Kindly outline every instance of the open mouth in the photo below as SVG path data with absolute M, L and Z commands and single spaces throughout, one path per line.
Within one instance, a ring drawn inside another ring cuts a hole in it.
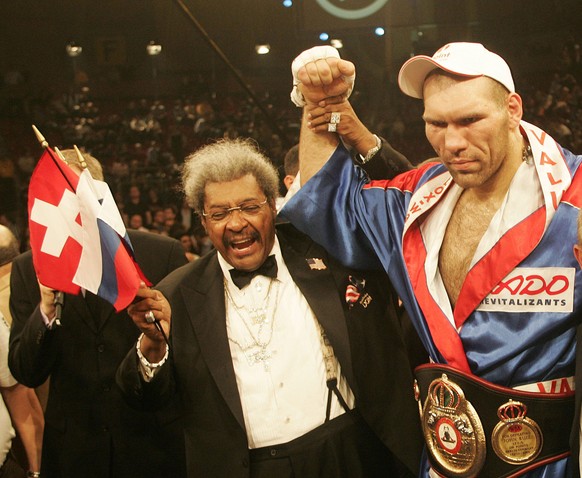
M 249 237 L 244 239 L 233 241 L 230 242 L 230 246 L 234 249 L 240 251 L 247 249 L 253 245 L 256 241 L 253 237 Z

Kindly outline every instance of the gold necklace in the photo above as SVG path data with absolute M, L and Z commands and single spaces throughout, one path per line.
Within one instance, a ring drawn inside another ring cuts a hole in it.
M 244 345 L 229 335 L 229 341 L 238 346 L 245 356 L 250 366 L 257 364 L 262 364 L 267 373 L 270 369 L 270 361 L 276 352 L 267 350 L 272 340 L 273 334 L 274 324 L 279 297 L 279 282 L 275 279 L 271 279 L 264 304 L 260 307 L 249 308 L 245 306 L 239 306 L 233 299 L 229 290 L 229 286 L 226 280 L 224 282 L 225 293 L 227 300 L 227 315 L 228 313 L 228 308 L 232 307 L 241 320 L 247 332 L 250 337 L 250 341 Z M 267 313 L 271 295 L 270 294 L 273 282 L 277 282 L 274 295 L 275 299 L 273 307 L 272 319 L 269 318 Z M 245 315 L 250 317 L 253 326 L 259 326 L 256 334 L 253 333 L 252 326 L 248 324 Z M 265 325 L 271 325 L 266 332 Z M 262 340 L 264 332 L 268 335 Z

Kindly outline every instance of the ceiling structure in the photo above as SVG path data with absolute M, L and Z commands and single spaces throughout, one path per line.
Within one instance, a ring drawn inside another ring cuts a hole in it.
M 0 73 L 18 69 L 27 79 L 28 91 L 61 90 L 72 84 L 74 75 L 82 73 L 96 94 L 108 95 L 114 87 L 117 95 L 161 94 L 179 91 L 187 77 L 201 76 L 218 90 L 242 88 L 236 72 L 252 91 L 289 91 L 291 61 L 303 49 L 322 43 L 317 37 L 322 30 L 344 41 L 342 56 L 353 60 L 374 89 L 393 80 L 402 61 L 412 54 L 420 52 L 430 53 L 446 42 L 456 40 L 480 41 L 504 54 L 510 63 L 514 60 L 524 64 L 523 68 L 539 67 L 539 57 L 532 58 L 529 67 L 521 45 L 537 46 L 549 56 L 556 54 L 548 45 L 572 32 L 580 36 L 582 17 L 582 2 L 577 0 L 295 0 L 292 7 L 286 9 L 280 0 L 98 0 L 2 0 L 2 14 L 0 18 Z M 83 47 L 82 55 L 73 59 L 65 54 L 65 45 L 72 40 Z M 156 57 L 146 55 L 146 45 L 152 39 L 162 45 L 162 53 Z M 255 55 L 255 43 L 270 43 L 271 53 L 263 56 Z M 386 35 L 378 38 L 372 31 L 375 26 L 385 27 Z

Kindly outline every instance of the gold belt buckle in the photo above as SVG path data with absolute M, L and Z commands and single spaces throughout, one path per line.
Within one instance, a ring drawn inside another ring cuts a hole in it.
M 423 406 L 418 398 L 423 434 L 433 467 L 451 477 L 467 478 L 477 476 L 485 461 L 486 453 L 486 443 L 485 434 L 479 416 L 470 402 L 466 399 L 463 391 L 459 385 L 452 381 L 443 373 L 441 377 L 434 380 L 429 385 L 427 397 Z M 503 434 L 500 427 L 500 443 L 503 443 Z
M 543 442 L 543 435 L 539 426 L 535 421 L 527 417 L 527 406 L 519 401 L 510 400 L 499 407 L 497 414 L 501 421 L 497 424 L 493 430 L 491 439 L 493 449 L 500 459 L 508 463 L 515 465 L 526 464 L 534 460 L 539 454 L 542 448 Z

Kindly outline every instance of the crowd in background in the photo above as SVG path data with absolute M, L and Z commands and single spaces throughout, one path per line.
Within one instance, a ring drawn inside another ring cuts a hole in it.
M 93 99 L 89 87 L 83 84 L 75 93 L 5 103 L 0 118 L 0 223 L 12 229 L 20 240 L 22 249 L 27 249 L 26 230 L 27 219 L 26 206 L 28 182 L 40 155 L 40 147 L 30 147 L 30 124 L 36 124 L 52 146 L 70 147 L 75 144 L 100 159 L 105 174 L 128 228 L 148 230 L 180 239 L 191 261 L 211 247 L 195 214 L 184 202 L 182 193 L 175 188 L 184 157 L 213 138 L 245 136 L 253 138 L 281 171 L 285 152 L 298 141 L 299 111 L 291 105 L 288 96 L 260 98 L 263 109 L 243 93 L 216 94 L 200 79 L 189 94 L 174 98 L 115 100 Z M 524 119 L 545 129 L 564 147 L 578 153 L 582 151 L 582 53 L 578 42 L 567 41 L 556 63 L 539 75 L 532 75 L 518 85 L 518 91 L 524 99 Z M 357 89 L 351 102 L 370 130 L 384 137 L 415 164 L 433 155 L 424 139 L 424 128 L 418 109 L 422 105 L 399 94 L 390 96 L 390 104 L 379 108 L 371 115 L 364 104 L 359 104 Z

